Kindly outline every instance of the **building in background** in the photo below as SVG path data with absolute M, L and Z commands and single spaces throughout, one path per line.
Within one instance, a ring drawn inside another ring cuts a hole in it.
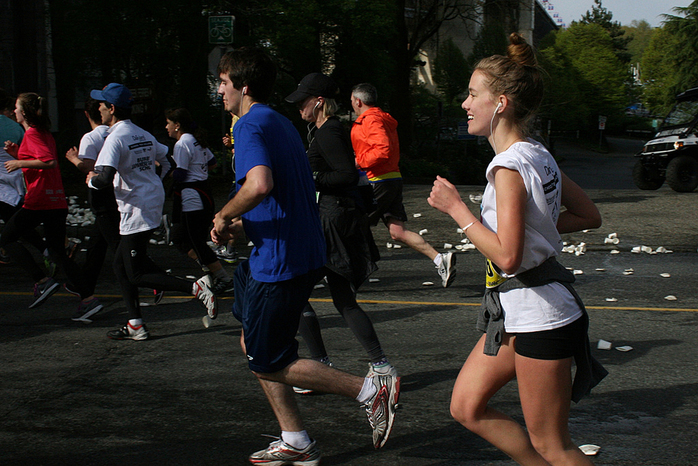
M 554 6 L 547 0 L 487 0 L 479 5 L 477 1 L 472 2 L 473 8 L 462 15 L 454 18 L 445 20 L 431 40 L 427 42 L 420 52 L 420 65 L 416 70 L 415 78 L 417 82 L 423 84 L 429 91 L 434 92 L 437 88 L 433 75 L 434 61 L 439 51 L 440 47 L 445 41 L 450 40 L 459 48 L 464 57 L 468 57 L 473 51 L 473 47 L 481 31 L 490 25 L 496 25 L 503 31 L 517 31 L 531 44 L 537 48 L 540 42 L 547 34 L 564 26 L 561 19 L 553 17 Z

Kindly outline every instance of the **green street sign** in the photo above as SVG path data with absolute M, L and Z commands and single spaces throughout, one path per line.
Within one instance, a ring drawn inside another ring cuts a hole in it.
M 210 44 L 215 44 L 224 45 L 233 43 L 233 31 L 235 16 L 210 16 L 208 19 L 208 40 Z

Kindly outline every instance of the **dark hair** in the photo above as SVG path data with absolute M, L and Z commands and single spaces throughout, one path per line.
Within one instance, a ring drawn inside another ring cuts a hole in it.
M 4 112 L 6 110 L 13 110 L 15 107 L 15 99 L 6 91 L 0 87 L 0 112 Z
M 205 130 L 199 127 L 192 118 L 190 113 L 184 108 L 177 108 L 166 110 L 165 115 L 167 119 L 175 123 L 180 123 L 180 131 L 183 133 L 189 133 L 193 135 L 201 147 L 206 148 L 208 147 Z
M 47 99 L 35 93 L 23 93 L 18 96 L 17 101 L 22 111 L 22 114 L 28 125 L 35 128 L 47 131 L 50 129 L 51 123 L 48 114 L 48 104 Z
M 100 111 L 99 112 L 100 101 L 94 99 L 90 97 L 88 97 L 85 102 L 84 109 L 90 119 L 93 121 L 101 124 L 102 119 Z
M 250 96 L 257 102 L 267 102 L 272 94 L 277 72 L 276 66 L 269 55 L 260 48 L 254 47 L 243 47 L 236 50 L 228 52 L 222 57 L 217 68 L 218 74 L 227 74 L 233 85 L 237 89 L 247 86 L 246 94 Z
M 352 95 L 359 99 L 368 106 L 376 106 L 377 104 L 378 96 L 376 87 L 369 83 L 362 83 L 355 85 L 352 89 Z
M 532 47 L 517 33 L 512 33 L 509 37 L 510 44 L 507 49 L 507 56 L 496 55 L 480 60 L 474 68 L 484 73 L 491 93 L 496 96 L 505 94 L 513 103 L 515 123 L 524 134 L 528 133 L 529 124 L 540 105 L 543 97 L 543 78 Z
M 100 101 L 100 103 L 103 102 L 107 108 L 114 107 L 114 111 L 113 116 L 119 121 L 126 120 L 131 118 L 132 108 L 118 107 L 108 102 L 104 101 Z

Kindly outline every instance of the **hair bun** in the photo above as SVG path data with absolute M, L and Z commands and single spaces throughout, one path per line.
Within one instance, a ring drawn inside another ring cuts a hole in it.
M 515 32 L 510 34 L 509 39 L 510 43 L 507 49 L 507 56 L 516 63 L 523 66 L 536 66 L 537 63 L 533 49 L 520 34 Z

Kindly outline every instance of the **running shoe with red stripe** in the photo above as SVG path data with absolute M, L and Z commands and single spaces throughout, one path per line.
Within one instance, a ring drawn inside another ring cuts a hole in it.
M 297 449 L 280 439 L 271 443 L 268 448 L 261 450 L 250 455 L 249 460 L 252 464 L 258 465 L 277 466 L 287 465 L 304 466 L 316 466 L 320 464 L 321 455 L 314 439 L 305 449 Z

